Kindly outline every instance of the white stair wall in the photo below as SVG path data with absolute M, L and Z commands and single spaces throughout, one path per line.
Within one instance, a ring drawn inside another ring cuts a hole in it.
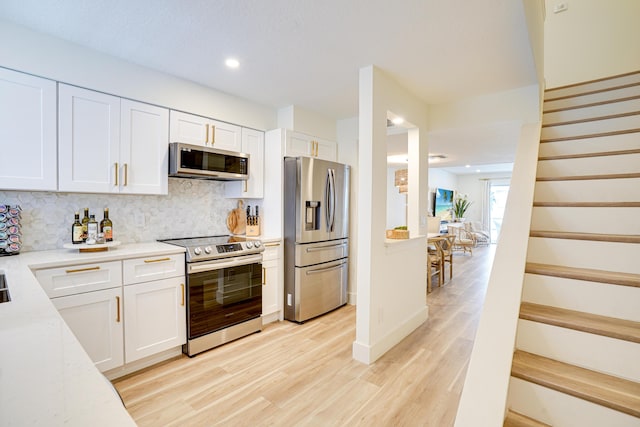
M 636 202 L 640 200 L 640 178 L 627 178 L 614 180 L 608 179 L 583 180 L 569 181 L 541 181 L 536 183 L 535 187 L 534 202 Z
M 636 343 L 589 333 L 528 320 L 519 319 L 516 345 L 518 349 L 584 368 L 635 381 L 640 381 L 640 364 L 636 362 L 640 359 L 640 346 Z
M 589 402 L 518 378 L 511 377 L 510 381 L 508 407 L 512 410 L 556 427 L 638 427 L 638 418 L 633 416 L 598 405 Z
M 611 174 L 638 173 L 640 162 L 640 153 L 619 155 L 613 160 L 610 156 L 564 159 L 538 161 L 537 176 L 543 177 L 583 176 L 593 174 L 595 170 L 599 174 Z
M 559 231 L 591 233 L 595 232 L 607 234 L 640 234 L 640 207 L 540 207 L 534 207 L 532 213 L 531 230 Z
M 560 265 L 578 268 L 584 268 L 627 273 L 640 274 L 640 244 L 561 239 L 531 237 L 529 240 L 527 262 L 534 263 Z
M 548 100 L 543 103 L 543 112 L 550 112 L 554 110 L 568 108 L 573 108 L 586 105 L 614 100 L 625 99 L 640 95 L 640 85 L 618 89 L 609 91 L 561 99 L 553 100 Z
M 543 121 L 548 124 L 552 124 L 570 121 L 587 119 L 637 111 L 640 111 L 640 97 L 621 102 L 603 104 L 589 107 L 585 107 L 558 111 L 550 113 L 543 113 Z
M 640 299 L 638 295 L 639 289 L 629 286 L 614 285 L 610 284 L 534 274 L 525 274 L 522 301 L 526 302 L 557 307 L 572 310 L 591 313 L 598 315 L 611 317 L 640 322 Z
M 617 77 L 597 80 L 589 82 L 552 89 L 547 90 L 545 97 L 547 99 L 554 99 L 562 97 L 578 95 L 587 92 L 601 91 L 616 87 L 632 85 L 640 82 L 640 72 L 634 72 L 621 75 Z
M 584 153 L 591 153 L 607 151 L 615 151 L 635 149 L 640 148 L 640 131 L 636 133 L 619 134 L 611 136 L 549 142 L 540 144 L 539 153 L 539 157 L 549 156 L 564 155 Z

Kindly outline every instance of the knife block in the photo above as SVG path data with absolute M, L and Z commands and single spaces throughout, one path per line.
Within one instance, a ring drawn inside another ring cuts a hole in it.
M 259 222 L 255 225 L 246 225 L 246 236 L 252 237 L 259 236 L 260 236 L 260 220 L 257 221 Z

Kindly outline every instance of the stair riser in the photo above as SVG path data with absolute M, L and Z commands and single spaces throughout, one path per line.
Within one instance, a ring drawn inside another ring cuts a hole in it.
M 548 89 L 545 93 L 545 98 L 555 98 L 567 96 L 579 95 L 586 92 L 607 89 L 614 87 L 626 85 L 640 82 L 640 73 L 631 74 L 610 79 L 602 80 L 595 82 L 576 85 L 564 88 L 552 89 L 554 88 Z
M 541 140 L 560 138 L 566 138 L 611 132 L 629 129 L 636 129 L 640 128 L 640 114 L 637 115 L 601 120 L 592 121 L 566 125 L 561 125 L 542 128 L 541 135 Z
M 577 268 L 584 268 L 629 273 L 640 274 L 640 244 L 559 239 L 530 237 L 528 245 L 527 262 L 546 264 L 560 265 Z
M 640 289 L 635 287 L 609 284 L 533 274 L 526 273 L 524 281 L 522 301 L 562 308 L 640 322 Z
M 511 377 L 509 388 L 508 407 L 512 410 L 553 426 L 572 427 L 638 427 L 638 418 L 562 393 L 516 378 Z
M 635 149 L 640 148 L 640 132 L 638 133 L 632 133 L 601 137 L 561 141 L 557 141 L 540 144 L 539 153 L 539 157 L 550 156 L 577 154 Z
M 516 341 L 516 348 L 584 368 L 634 381 L 640 381 L 640 366 L 637 362 L 640 358 L 640 344 L 550 325 L 527 320 L 520 319 L 518 323 L 518 329 Z
M 632 100 L 612 103 L 589 107 L 558 111 L 551 113 L 547 113 L 543 115 L 543 124 L 549 124 L 558 123 L 576 120 L 590 119 L 617 114 L 640 111 L 640 99 L 634 99 Z
M 640 200 L 640 178 L 628 178 L 626 179 L 613 179 L 570 181 L 559 181 L 537 182 L 535 185 L 534 202 L 635 202 Z
M 537 173 L 537 177 L 583 176 L 593 174 L 612 174 L 635 173 L 640 172 L 640 153 L 636 154 L 628 154 L 612 156 L 593 157 L 569 159 L 548 160 L 538 161 Z
M 543 112 L 558 109 L 576 107 L 599 102 L 621 99 L 640 95 L 640 85 L 632 87 L 612 90 L 606 92 L 602 92 L 594 94 L 579 96 L 553 101 L 544 101 Z
M 640 235 L 640 207 L 621 208 L 617 207 L 590 207 L 586 208 L 576 207 L 534 207 L 532 213 L 531 230 L 558 231 L 608 234 L 635 234 Z

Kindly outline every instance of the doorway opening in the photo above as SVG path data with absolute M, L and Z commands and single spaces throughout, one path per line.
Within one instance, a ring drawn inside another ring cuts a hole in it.
M 489 223 L 490 227 L 491 243 L 497 243 L 501 228 L 509 190 L 509 184 L 490 183 L 489 196 Z

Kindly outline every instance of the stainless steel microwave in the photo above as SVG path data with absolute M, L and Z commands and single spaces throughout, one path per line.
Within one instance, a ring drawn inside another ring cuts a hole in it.
M 247 180 L 249 176 L 249 154 L 217 149 L 201 146 L 182 143 L 169 143 L 169 177 L 176 177 L 230 181 L 233 180 Z

